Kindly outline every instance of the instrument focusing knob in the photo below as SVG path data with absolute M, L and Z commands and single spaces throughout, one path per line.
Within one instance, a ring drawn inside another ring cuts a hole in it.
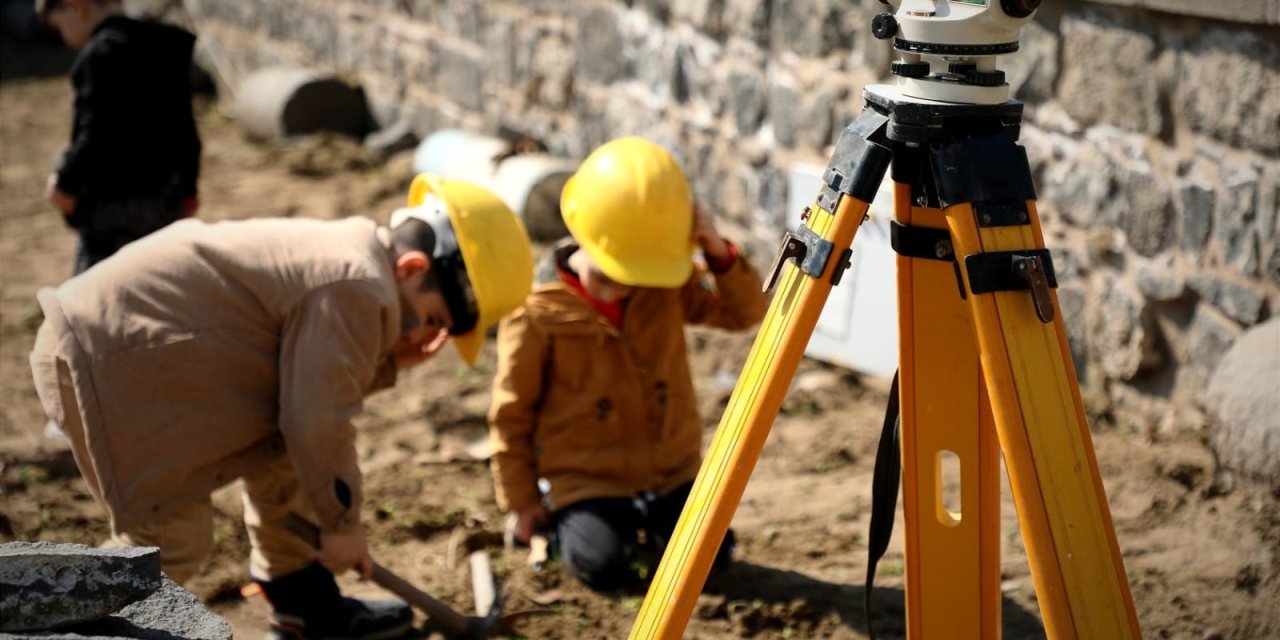
M 892 37 L 897 34 L 898 28 L 897 20 L 892 13 L 883 13 L 875 16 L 872 21 L 872 34 L 878 39 L 887 39 Z
M 1032 14 L 1041 5 L 1041 0 L 1001 0 L 1001 6 L 1007 15 L 1014 18 L 1023 18 Z

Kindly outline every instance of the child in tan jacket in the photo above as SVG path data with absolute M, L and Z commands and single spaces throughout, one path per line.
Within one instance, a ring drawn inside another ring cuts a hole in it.
M 536 287 L 523 306 L 500 323 L 499 362 L 489 420 L 495 449 L 493 469 L 499 506 L 516 514 L 516 538 L 527 542 L 538 525 L 548 530 L 552 548 L 568 571 L 595 589 L 608 590 L 632 584 L 639 577 L 633 567 L 645 551 L 660 552 L 672 532 L 701 463 L 702 430 L 687 359 L 684 324 L 699 324 L 744 331 L 758 323 L 768 307 L 757 271 L 717 232 L 711 215 L 693 203 L 685 176 L 669 152 L 640 137 L 610 141 L 590 155 L 564 188 L 561 208 L 574 242 L 555 250 L 556 281 Z M 693 245 L 701 247 L 708 268 L 694 267 Z M 733 545 L 731 532 L 721 549 L 720 565 L 728 561 Z

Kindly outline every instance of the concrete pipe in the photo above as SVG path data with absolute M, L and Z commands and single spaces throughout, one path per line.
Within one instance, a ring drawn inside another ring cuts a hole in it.
M 416 172 L 425 172 L 474 183 L 489 189 L 497 195 L 522 218 L 531 238 L 536 241 L 554 241 L 568 235 L 560 213 L 559 198 L 564 184 L 576 169 L 577 162 L 541 152 L 533 152 L 510 155 L 510 143 L 500 138 L 448 128 L 429 135 L 416 149 L 413 166 Z
M 260 140 L 279 141 L 293 136 L 321 132 L 335 132 L 361 139 L 373 128 L 374 122 L 363 89 L 339 78 L 308 68 L 266 68 L 254 72 L 241 83 L 235 94 L 234 113 L 238 123 L 249 136 Z

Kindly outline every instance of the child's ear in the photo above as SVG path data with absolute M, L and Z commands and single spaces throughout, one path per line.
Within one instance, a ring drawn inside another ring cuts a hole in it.
M 404 281 L 416 275 L 426 273 L 430 268 L 431 260 L 423 251 L 412 250 L 401 254 L 396 260 L 395 269 L 397 281 Z

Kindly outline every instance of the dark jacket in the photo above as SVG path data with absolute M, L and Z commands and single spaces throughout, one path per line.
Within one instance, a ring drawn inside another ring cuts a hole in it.
M 201 145 L 192 113 L 190 71 L 195 36 L 177 27 L 114 15 L 103 21 L 75 60 L 71 72 L 75 93 L 75 109 L 72 139 L 56 176 L 59 188 L 78 199 L 78 211 L 89 209 L 96 203 L 156 197 L 177 201 L 195 195 Z

